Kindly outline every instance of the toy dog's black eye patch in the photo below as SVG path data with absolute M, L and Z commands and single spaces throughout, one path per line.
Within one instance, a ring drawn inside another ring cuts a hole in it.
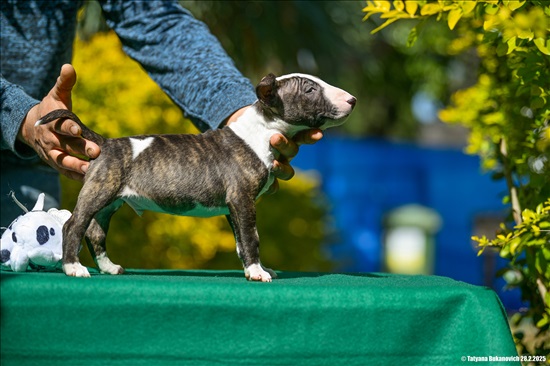
M 37 242 L 41 245 L 46 244 L 44 243 L 48 242 L 50 236 L 49 234 L 49 230 L 46 226 L 42 225 L 43 226 L 38 227 L 36 232 L 37 236 Z
M 12 232 L 12 241 L 15 243 L 17 243 L 17 237 L 15 233 L 16 232 Z

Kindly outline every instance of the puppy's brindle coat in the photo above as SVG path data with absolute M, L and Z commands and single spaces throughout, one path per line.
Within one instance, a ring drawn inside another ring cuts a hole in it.
M 271 74 L 263 78 L 256 88 L 258 99 L 238 120 L 225 128 L 194 135 L 187 134 L 138 136 L 110 139 L 100 136 L 83 125 L 76 115 L 66 110 L 56 110 L 43 117 L 36 125 L 43 124 L 60 119 L 72 119 L 81 126 L 83 137 L 101 146 L 101 155 L 90 163 L 75 209 L 63 229 L 63 270 L 68 276 L 89 277 L 89 271 L 79 263 L 78 252 L 81 241 L 84 236 L 101 273 L 122 274 L 124 268 L 111 262 L 106 253 L 106 237 L 111 216 L 126 202 L 139 214 L 149 210 L 177 215 L 207 217 L 225 214 L 235 234 L 238 255 L 244 266 L 246 279 L 269 282 L 276 274 L 260 264 L 259 239 L 256 227 L 255 200 L 273 184 L 272 163 L 275 157 L 269 143 L 271 135 L 278 133 L 291 137 L 301 130 L 314 128 L 323 129 L 341 124 L 353 109 L 356 99 L 346 92 L 309 75 L 294 74 L 278 77 Z

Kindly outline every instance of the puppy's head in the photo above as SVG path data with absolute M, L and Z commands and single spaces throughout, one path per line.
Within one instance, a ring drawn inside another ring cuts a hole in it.
M 276 77 L 272 73 L 263 78 L 257 86 L 256 91 L 261 108 L 268 118 L 273 118 L 293 126 L 298 129 L 315 128 L 324 129 L 342 124 L 352 111 L 356 103 L 356 98 L 343 90 L 335 87 L 313 76 L 302 74 L 292 74 Z

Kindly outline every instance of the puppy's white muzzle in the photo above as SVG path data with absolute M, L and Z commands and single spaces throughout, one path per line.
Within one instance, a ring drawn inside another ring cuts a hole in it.
M 326 90 L 325 95 L 333 104 L 334 110 L 334 119 L 327 119 L 321 127 L 322 130 L 343 124 L 346 119 L 353 110 L 356 104 L 356 98 L 352 95 L 341 89 L 332 86 Z

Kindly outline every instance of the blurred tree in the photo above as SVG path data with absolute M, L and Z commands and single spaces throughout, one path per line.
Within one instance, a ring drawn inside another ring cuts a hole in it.
M 355 135 L 383 137 L 412 140 L 417 137 L 419 120 L 434 122 L 434 117 L 413 115 L 411 101 L 416 95 L 434 103 L 448 98 L 449 88 L 455 89 L 475 82 L 462 78 L 449 78 L 459 70 L 467 70 L 475 60 L 470 57 L 451 58 L 446 51 L 450 31 L 437 22 L 431 22 L 425 25 L 425 36 L 412 47 L 407 47 L 406 37 L 410 28 L 409 24 L 396 24 L 392 31 L 371 36 L 364 29 L 374 29 L 379 25 L 375 22 L 360 24 L 362 2 L 358 1 L 181 1 L 182 5 L 207 24 L 234 60 L 238 68 L 253 81 L 270 72 L 278 74 L 297 72 L 314 74 L 353 93 L 359 100 L 356 110 L 345 125 L 328 133 L 346 133 Z M 83 39 L 107 28 L 102 18 L 100 6 L 94 1 L 88 1 L 83 14 L 79 33 Z
M 440 112 L 440 118 L 445 122 L 462 124 L 471 130 L 467 152 L 480 155 L 484 167 L 494 172 L 495 179 L 505 179 L 510 192 L 504 203 L 510 203 L 510 225 L 502 224 L 496 239 L 476 238 L 481 248 L 480 253 L 488 247 L 497 247 L 502 257 L 510 260 L 509 266 L 501 272 L 511 287 L 520 287 L 524 301 L 529 301 L 529 310 L 514 318 L 519 321 L 523 318 L 531 318 L 539 330 L 537 341 L 534 346 L 526 349 L 520 333 L 516 334 L 520 352 L 532 355 L 545 355 L 550 363 L 550 265 L 550 127 L 550 41 L 548 34 L 550 27 L 550 5 L 545 1 L 531 1 L 493 0 L 484 2 L 462 1 L 367 1 L 365 19 L 379 14 L 383 22 L 374 33 L 393 23 L 398 24 L 405 19 L 417 21 L 408 36 L 409 44 L 424 37 L 421 28 L 430 21 L 441 20 L 455 33 L 446 45 L 448 55 L 473 54 L 479 59 L 477 84 L 452 94 L 451 104 Z
M 451 59 L 444 51 L 446 46 L 440 42 L 441 38 L 435 36 L 418 43 L 415 48 L 408 48 L 402 36 L 407 30 L 407 25 L 399 26 L 390 34 L 381 34 L 373 38 L 364 32 L 364 26 L 359 22 L 362 2 L 308 1 L 181 1 L 195 16 L 208 24 L 213 34 L 217 36 L 225 48 L 231 54 L 240 70 L 253 79 L 269 72 L 279 74 L 297 72 L 314 74 L 333 84 L 348 90 L 358 98 L 356 110 L 345 125 L 331 133 L 347 132 L 351 134 L 404 139 L 416 138 L 418 121 L 412 115 L 411 100 L 417 92 L 423 92 L 435 99 L 447 97 L 447 61 Z M 446 32 L 444 28 L 435 23 L 430 26 L 434 35 Z M 369 24 L 373 29 L 376 24 Z
M 78 80 L 73 92 L 74 110 L 89 127 L 106 136 L 115 137 L 153 133 L 197 133 L 195 127 L 183 118 L 182 113 L 136 63 L 123 53 L 118 39 L 113 32 L 97 33 L 87 41 L 76 40 L 73 63 L 78 73 Z M 224 217 L 218 217 L 207 219 L 171 216 L 147 212 L 140 218 L 126 205 L 114 215 L 108 239 L 111 258 L 125 267 L 134 268 L 237 268 L 241 266 L 235 251 L 235 242 L 231 230 Z M 322 271 L 330 270 L 333 266 L 322 251 L 329 233 L 326 224 L 327 204 L 318 188 L 319 182 L 315 177 L 299 173 L 289 182 L 282 182 L 280 191 L 273 197 L 262 198 L 258 205 L 258 230 L 261 236 L 262 252 L 265 264 L 276 269 Z M 63 178 L 63 207 L 70 210 L 74 207 L 81 184 Z M 93 265 L 87 250 L 83 250 L 83 263 Z

